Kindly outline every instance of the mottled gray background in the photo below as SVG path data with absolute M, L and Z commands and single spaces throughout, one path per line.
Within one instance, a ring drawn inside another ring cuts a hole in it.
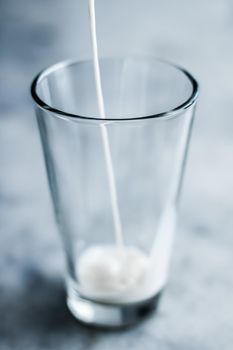
M 116 0 L 97 0 L 98 31 L 101 38 L 100 49 L 103 54 L 148 52 L 176 62 L 191 70 L 201 84 L 201 91 L 181 204 L 181 211 L 173 257 L 170 282 L 162 300 L 158 314 L 135 328 L 122 332 L 109 332 L 89 330 L 77 323 L 65 308 L 62 277 L 64 266 L 63 256 L 52 213 L 38 134 L 29 93 L 29 85 L 32 78 L 41 68 L 62 59 L 77 56 L 81 58 L 90 56 L 87 15 L 87 0 L 8 0 L 0 2 L 0 237 L 0 349 L 57 349 L 123 349 L 232 350 L 233 344 L 233 253 L 233 214 L 233 85 L 233 0 Z

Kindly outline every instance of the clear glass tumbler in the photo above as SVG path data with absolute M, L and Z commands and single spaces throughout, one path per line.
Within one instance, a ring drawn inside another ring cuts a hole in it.
M 68 306 L 75 317 L 86 324 L 112 327 L 131 324 L 143 318 L 156 308 L 161 292 L 166 285 L 175 225 L 177 206 L 184 170 L 198 90 L 197 82 L 187 71 L 175 65 L 150 57 L 125 57 L 100 59 L 100 65 L 107 118 L 103 120 L 99 117 L 92 61 L 69 61 L 56 64 L 40 73 L 33 82 L 31 90 L 35 105 L 49 182 L 56 218 L 63 241 L 67 264 L 67 273 L 66 278 Z M 118 253 L 114 250 L 116 246 L 114 221 L 103 137 L 103 129 L 107 135 L 116 191 L 118 211 L 122 228 L 122 251 Z M 143 273 L 139 276 L 142 266 L 123 257 L 126 246 L 132 254 L 140 252 L 144 266 Z M 117 279 L 121 263 L 120 283 Z M 108 255 L 104 253 L 103 247 L 108 247 Z

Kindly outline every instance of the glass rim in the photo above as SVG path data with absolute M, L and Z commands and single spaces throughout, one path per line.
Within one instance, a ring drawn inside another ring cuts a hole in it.
M 154 114 L 143 116 L 139 116 L 124 118 L 106 118 L 87 116 L 70 113 L 54 107 L 48 104 L 40 98 L 36 90 L 38 85 L 43 78 L 56 71 L 73 65 L 92 61 L 92 59 L 77 59 L 65 60 L 61 61 L 49 66 L 38 73 L 33 80 L 31 84 L 31 95 L 33 99 L 37 106 L 44 110 L 53 114 L 56 114 L 61 117 L 65 117 L 68 119 L 75 119 L 84 121 L 107 122 L 118 122 L 118 123 L 134 121 L 140 121 L 153 119 L 170 118 L 174 117 L 194 105 L 197 99 L 199 91 L 199 85 L 195 78 L 188 71 L 182 67 L 176 64 L 169 61 L 152 56 L 128 55 L 130 56 L 114 56 L 100 57 L 100 61 L 118 59 L 152 59 L 156 62 L 163 63 L 178 70 L 185 75 L 190 82 L 192 86 L 192 91 L 189 97 L 181 104 L 167 111 L 162 112 Z

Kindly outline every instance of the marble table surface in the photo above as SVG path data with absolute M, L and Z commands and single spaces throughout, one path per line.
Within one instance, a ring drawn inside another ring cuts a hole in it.
M 63 283 L 64 259 L 52 212 L 40 143 L 29 92 L 29 85 L 34 75 L 45 66 L 65 58 L 90 56 L 90 48 L 87 17 L 87 0 L 54 1 L 10 0 L 0 2 L 0 217 L 0 350 L 79 349 L 98 349 L 220 350 L 232 350 L 233 346 L 233 187 L 233 53 L 233 2 L 229 0 L 164 1 L 152 0 L 98 0 L 97 7 L 101 53 L 105 55 L 124 53 L 146 52 L 177 62 L 193 72 L 200 83 L 201 90 L 184 186 L 169 283 L 161 301 L 157 314 L 135 327 L 122 331 L 108 331 L 89 329 L 81 325 L 71 316 L 66 307 Z

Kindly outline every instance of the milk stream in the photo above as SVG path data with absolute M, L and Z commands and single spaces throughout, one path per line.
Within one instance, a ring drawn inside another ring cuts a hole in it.
M 107 171 L 107 175 L 110 194 L 111 205 L 114 225 L 116 242 L 119 252 L 122 252 L 124 243 L 123 242 L 123 236 L 122 227 L 119 208 L 117 192 L 112 159 L 110 147 L 107 127 L 102 124 L 101 127 L 102 140 L 103 144 Z M 95 81 L 99 114 L 102 119 L 106 119 L 105 107 L 102 87 L 100 70 L 97 40 L 96 27 L 95 4 L 95 0 L 89 0 L 89 12 L 90 22 L 91 36 L 92 52 L 94 69 Z

